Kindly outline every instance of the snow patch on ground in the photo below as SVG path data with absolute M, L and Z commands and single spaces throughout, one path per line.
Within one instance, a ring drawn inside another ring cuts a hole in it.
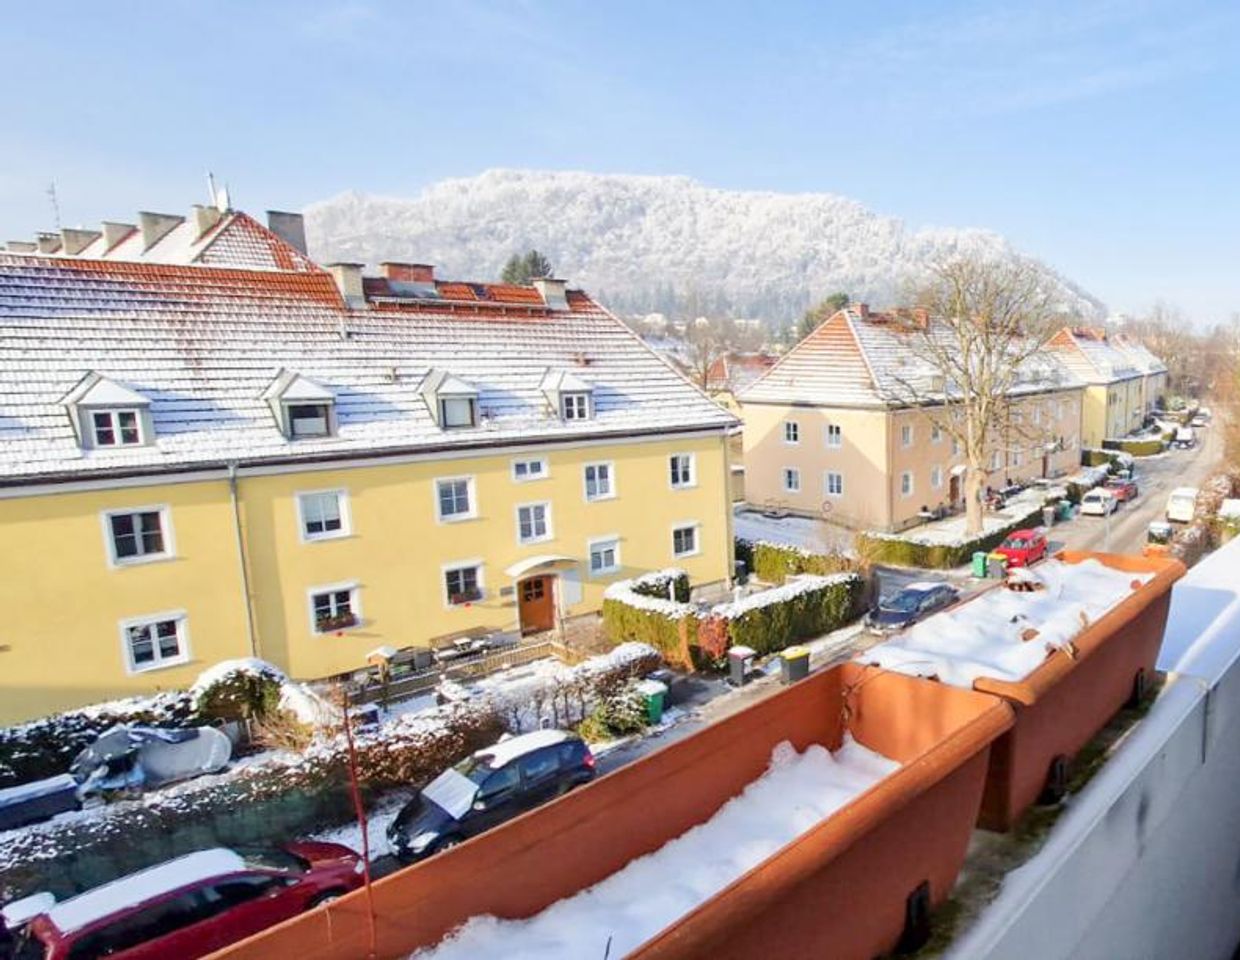
M 529 920 L 504 920 L 489 916 L 474 917 L 438 946 L 415 953 L 416 960 L 480 960 L 485 957 L 512 960 L 570 960 L 603 956 L 610 938 L 610 956 L 621 958 L 897 770 L 900 765 L 848 739 L 834 755 L 818 744 L 799 754 L 787 741 L 776 746 L 769 769 L 707 821 L 646 856 L 638 858 L 602 882 L 558 902 Z
M 934 677 L 948 684 L 971 689 L 975 679 L 982 676 L 1018 682 L 1044 662 L 1048 655 L 1070 643 L 1076 636 L 1133 592 L 1132 582 L 1147 583 L 1154 574 L 1137 574 L 1110 569 L 1097 560 L 1090 559 L 1074 564 L 1047 559 L 1021 576 L 1042 582 L 1044 589 L 1028 592 L 1011 591 L 1000 585 L 955 608 L 928 618 L 902 634 L 859 655 L 859 660 L 908 675 Z M 1036 635 L 1024 639 L 1029 630 L 1037 630 Z
M 768 517 L 757 511 L 741 510 L 734 513 L 734 535 L 738 538 L 755 542 L 764 541 L 779 545 L 797 547 L 815 554 L 823 554 L 837 552 L 849 553 L 852 545 L 853 533 L 816 519 L 793 516 L 778 518 Z

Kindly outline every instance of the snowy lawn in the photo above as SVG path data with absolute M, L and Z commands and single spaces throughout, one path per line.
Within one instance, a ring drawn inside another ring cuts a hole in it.
M 932 677 L 959 687 L 972 688 L 975 678 L 983 676 L 1009 681 L 1021 680 L 1045 661 L 1049 654 L 1068 645 L 1077 635 L 1132 593 L 1132 581 L 1149 582 L 1153 573 L 1135 574 L 1111 569 L 1092 559 L 1074 564 L 1049 559 L 1031 568 L 1014 571 L 1014 577 L 1041 582 L 1045 588 L 1029 592 L 1016 592 L 999 585 L 954 609 L 932 616 L 889 641 L 875 646 L 859 656 L 858 660 L 908 675 Z
M 1000 530 L 1041 507 L 1045 497 L 1045 492 L 1035 487 L 1024 490 L 1009 500 L 1001 511 L 983 511 L 983 533 L 971 535 L 966 533 L 967 519 L 964 513 L 936 521 L 931 521 L 895 534 L 872 532 L 870 536 L 885 539 L 903 540 L 915 543 L 936 546 L 958 546 Z
M 815 519 L 791 516 L 778 519 L 767 517 L 755 510 L 741 510 L 734 513 L 734 535 L 739 538 L 756 542 L 762 541 L 798 547 L 815 554 L 839 552 L 851 554 L 854 532 Z
M 474 917 L 438 946 L 417 952 L 415 960 L 480 960 L 487 957 L 508 960 L 578 960 L 603 957 L 610 941 L 609 957 L 623 957 L 898 769 L 899 765 L 848 738 L 835 755 L 815 744 L 799 755 L 787 741 L 776 746 L 768 770 L 708 820 L 650 854 L 634 860 L 606 880 L 554 904 L 528 920 L 503 920 L 488 916 Z

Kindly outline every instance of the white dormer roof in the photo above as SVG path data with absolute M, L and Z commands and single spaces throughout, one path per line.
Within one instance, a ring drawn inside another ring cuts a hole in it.
M 586 382 L 572 372 L 564 370 L 548 369 L 544 375 L 540 384 L 540 390 L 546 394 L 581 393 L 588 393 L 593 391 L 593 385 Z
M 334 402 L 335 396 L 331 391 L 314 381 L 296 372 L 282 369 L 264 393 L 262 398 L 270 402 L 305 404 Z
M 91 370 L 61 401 L 65 406 L 134 407 L 147 407 L 150 402 L 149 398 L 118 382 Z

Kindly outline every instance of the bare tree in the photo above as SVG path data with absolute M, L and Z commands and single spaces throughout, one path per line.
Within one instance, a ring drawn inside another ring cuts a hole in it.
M 1030 263 L 1022 261 L 994 261 L 965 257 L 933 265 L 929 282 L 913 293 L 917 308 L 898 312 L 906 319 L 900 334 L 912 362 L 895 368 L 889 402 L 922 408 L 929 420 L 958 445 L 967 467 L 964 482 L 967 533 L 978 534 L 983 530 L 981 489 L 989 473 L 989 459 L 995 450 L 1004 449 L 1014 438 L 1029 440 L 1036 431 L 1013 407 L 1014 393 L 1034 393 L 1042 380 L 1048 389 L 1058 383 L 1058 366 L 1039 355 L 1064 322 L 1049 288 Z
M 699 325 L 691 319 L 687 324 L 685 334 L 686 353 L 690 376 L 697 385 L 704 389 L 706 388 L 710 370 L 715 361 L 729 352 L 729 339 L 725 330 L 716 321 Z

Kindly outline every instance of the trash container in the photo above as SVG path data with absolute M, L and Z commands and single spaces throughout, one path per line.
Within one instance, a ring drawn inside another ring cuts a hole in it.
M 644 698 L 648 721 L 653 725 L 660 723 L 663 713 L 665 696 L 668 691 L 668 686 L 657 680 L 647 678 L 637 683 L 637 690 Z
M 756 657 L 756 650 L 743 646 L 734 646 L 728 650 L 728 683 L 737 687 L 742 686 L 749 682 L 749 675 Z
M 785 685 L 789 685 L 808 676 L 809 671 L 810 655 L 809 649 L 801 646 L 792 646 L 785 649 L 782 653 L 781 682 Z
M 1072 514 L 1072 502 L 1066 499 L 1059 501 L 1056 507 L 1057 519 L 1061 521 L 1071 520 Z
M 1055 507 L 1049 505 L 1044 507 L 1042 511 L 1043 519 L 1043 525 L 1049 527 L 1053 525 L 1055 521 L 1056 511 Z
M 979 578 L 985 578 L 987 575 L 987 561 L 988 555 L 986 551 L 978 551 L 973 553 L 972 560 L 972 576 Z
M 988 576 L 998 579 L 1004 578 L 1006 574 L 1008 559 L 1004 554 L 991 552 L 988 556 L 987 561 L 987 572 Z

